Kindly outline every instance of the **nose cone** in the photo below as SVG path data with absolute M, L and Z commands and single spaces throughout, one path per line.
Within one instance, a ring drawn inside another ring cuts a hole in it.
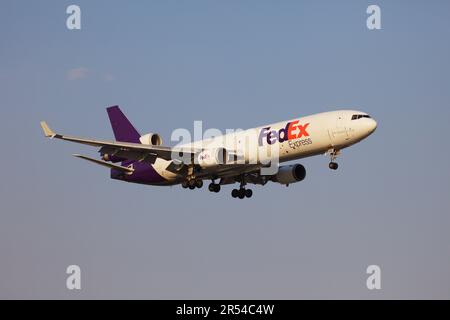
M 377 128 L 377 122 L 373 119 L 368 119 L 371 121 L 368 121 L 367 125 L 369 133 L 370 134 L 372 134 Z

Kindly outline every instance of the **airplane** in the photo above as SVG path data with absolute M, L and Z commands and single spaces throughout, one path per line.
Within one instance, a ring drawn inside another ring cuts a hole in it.
M 246 188 L 246 184 L 263 185 L 272 182 L 287 186 L 305 180 L 306 170 L 302 163 L 279 165 L 285 162 L 323 154 L 330 156 L 329 169 L 338 170 L 336 160 L 342 149 L 348 148 L 371 135 L 377 129 L 377 122 L 367 113 L 354 110 L 340 110 L 320 113 L 242 131 L 238 131 L 172 147 L 164 146 L 161 136 L 155 132 L 141 135 L 123 113 L 118 106 L 111 106 L 107 111 L 116 141 L 106 141 L 68 136 L 53 132 L 44 120 L 40 123 L 46 137 L 68 141 L 100 148 L 100 159 L 74 154 L 75 157 L 109 168 L 111 179 L 132 183 L 156 186 L 171 186 L 180 184 L 183 188 L 192 190 L 203 187 L 203 180 L 211 181 L 208 188 L 210 192 L 218 193 L 223 185 L 239 183 L 239 189 L 233 189 L 231 193 L 232 197 L 241 199 L 253 197 L 253 190 Z M 268 174 L 263 169 L 269 170 L 273 165 L 277 167 Z M 254 146 L 241 148 L 246 145 Z

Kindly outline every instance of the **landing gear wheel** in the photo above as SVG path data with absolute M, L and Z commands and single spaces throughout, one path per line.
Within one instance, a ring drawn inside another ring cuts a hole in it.
M 239 199 L 244 199 L 246 194 L 246 190 L 245 189 L 241 189 L 238 191 L 238 195 Z
M 338 164 L 334 162 L 330 162 L 329 164 L 329 168 L 333 170 L 337 170 L 338 168 Z
M 210 185 L 209 183 L 208 189 L 210 192 L 214 192 L 216 193 L 220 192 L 221 186 L 218 184 L 211 183 Z
M 201 180 L 196 180 L 195 182 L 195 186 L 200 189 L 201 188 L 203 187 L 203 181 Z
M 195 185 L 189 185 L 189 189 L 192 190 L 194 190 L 196 188 Z
M 233 189 L 231 194 L 233 198 L 237 198 L 239 195 L 239 190 L 235 189 Z
M 251 198 L 253 194 L 253 191 L 250 189 L 246 189 L 245 191 L 245 195 L 247 198 Z
M 329 156 L 330 154 L 330 159 L 329 168 L 332 170 L 336 170 L 338 169 L 338 165 L 335 161 L 340 153 L 341 153 L 340 150 L 332 149 L 331 148 L 328 152 Z
M 188 181 L 188 187 L 191 189 L 192 186 L 194 190 L 195 189 L 196 183 L 197 182 L 193 179 L 192 179 Z
M 188 187 L 188 182 L 187 181 L 183 181 L 181 185 L 182 185 L 182 188 L 187 189 Z

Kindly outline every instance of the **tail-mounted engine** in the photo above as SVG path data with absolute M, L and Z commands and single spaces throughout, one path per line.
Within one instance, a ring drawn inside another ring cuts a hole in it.
M 159 146 L 163 144 L 163 141 L 160 135 L 155 133 L 148 133 L 148 134 L 141 136 L 140 139 L 139 139 L 142 144 L 147 145 L 155 146 Z

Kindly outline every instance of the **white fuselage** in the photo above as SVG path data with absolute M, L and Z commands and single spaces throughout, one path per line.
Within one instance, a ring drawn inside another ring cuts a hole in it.
M 264 160 L 271 157 L 276 153 L 280 163 L 326 153 L 331 150 L 337 151 L 350 146 L 362 140 L 375 131 L 377 123 L 364 112 L 353 110 L 341 110 L 337 111 L 326 112 L 272 124 L 199 141 L 179 146 L 184 148 L 207 149 L 222 148 L 233 151 L 239 151 L 241 160 L 248 164 L 253 164 L 260 167 L 264 165 Z M 169 161 L 158 159 L 153 166 L 158 173 L 170 182 L 175 183 L 184 177 L 166 170 Z M 248 170 L 254 170 L 255 167 L 247 166 Z M 213 170 L 220 172 L 220 167 Z

